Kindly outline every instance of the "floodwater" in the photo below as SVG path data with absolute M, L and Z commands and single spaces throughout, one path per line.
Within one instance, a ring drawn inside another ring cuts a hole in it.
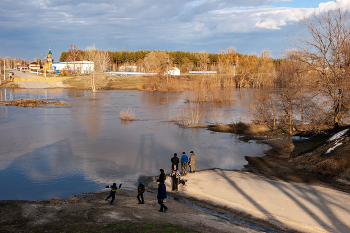
M 0 200 L 42 200 L 55 197 L 68 198 L 73 194 L 100 191 L 108 184 L 123 182 L 124 187 L 133 188 L 140 175 L 153 176 L 159 175 L 159 169 L 163 168 L 166 173 L 170 173 L 170 160 L 175 152 L 180 156 L 183 151 L 188 154 L 192 149 L 196 155 L 196 170 L 216 168 L 231 169 L 242 169 L 246 162 L 243 156 L 262 156 L 268 146 L 251 141 L 247 143 L 240 141 L 236 135 L 225 133 L 214 133 L 205 129 L 186 129 L 168 120 L 180 117 L 184 109 L 197 106 L 200 110 L 204 123 L 216 122 L 229 123 L 240 120 L 249 121 L 249 105 L 255 94 L 252 90 L 235 91 L 236 101 L 229 103 L 219 103 L 194 104 L 184 103 L 184 95 L 177 93 L 152 93 L 136 91 L 102 91 L 94 94 L 90 91 L 62 89 L 0 89 L 0 100 L 28 99 L 63 100 L 68 101 L 69 105 L 65 106 L 50 105 L 32 108 L 0 105 Z M 130 122 L 120 121 L 120 110 L 131 109 L 138 120 Z

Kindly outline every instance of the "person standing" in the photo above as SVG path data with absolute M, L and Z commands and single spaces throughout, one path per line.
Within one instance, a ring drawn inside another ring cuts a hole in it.
M 193 151 L 190 152 L 191 155 L 189 159 L 190 173 L 195 173 L 195 155 Z
M 138 189 L 138 193 L 137 197 L 139 202 L 138 204 L 144 204 L 144 199 L 143 194 L 145 191 L 145 186 L 143 185 L 141 179 L 139 182 Z M 141 200 L 140 198 L 141 196 Z
M 174 153 L 174 157 L 171 158 L 172 168 L 173 171 L 175 166 L 176 166 L 176 171 L 178 168 L 179 162 L 179 158 L 177 157 L 177 153 Z
M 183 176 L 187 175 L 187 168 L 188 158 L 185 152 L 183 152 L 181 158 L 181 175 Z
M 164 205 L 163 201 L 167 198 L 166 191 L 166 187 L 163 182 L 162 183 L 160 179 L 157 180 L 158 188 L 158 193 L 157 197 L 159 206 L 160 204 L 160 208 L 159 212 L 165 212 L 169 209 Z
M 172 181 L 172 191 L 178 191 L 178 185 L 180 178 L 181 177 L 179 172 L 176 166 L 175 164 L 175 166 L 171 173 L 170 174 Z
M 109 195 L 106 199 L 105 197 L 105 200 L 108 200 L 111 196 L 112 198 L 110 202 L 110 206 L 111 204 L 112 206 L 115 199 L 115 196 L 116 190 L 121 188 L 122 184 L 121 182 L 118 188 L 116 185 L 116 183 L 112 183 L 114 184 L 111 186 L 106 186 L 106 188 L 111 188 L 111 190 Z
M 161 172 L 159 176 L 159 180 L 161 180 L 161 182 L 165 183 L 166 177 L 166 173 L 165 175 L 164 169 L 160 169 L 160 173 Z

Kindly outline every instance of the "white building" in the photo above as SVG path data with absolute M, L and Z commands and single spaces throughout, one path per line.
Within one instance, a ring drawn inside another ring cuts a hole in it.
M 180 70 L 176 67 L 171 67 L 170 69 L 169 67 L 168 74 L 173 75 L 180 75 Z
M 90 61 L 77 61 L 75 62 L 62 62 L 52 63 L 52 66 L 55 73 L 89 73 L 94 71 L 94 62 Z

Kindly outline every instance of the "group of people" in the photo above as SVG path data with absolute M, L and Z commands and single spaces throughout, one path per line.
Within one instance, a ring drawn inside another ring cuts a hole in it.
M 178 186 L 181 176 L 186 176 L 188 171 L 191 173 L 195 173 L 195 155 L 193 151 L 190 152 L 190 157 L 188 157 L 184 151 L 182 154 L 181 159 L 178 158 L 176 152 L 171 159 L 171 163 L 172 163 L 170 176 L 172 179 L 172 191 L 178 191 Z M 164 205 L 163 201 L 167 198 L 166 187 L 164 183 L 166 179 L 166 175 L 164 169 L 160 169 L 160 174 L 157 180 L 158 188 L 158 192 L 157 197 L 160 208 L 159 212 L 166 212 L 168 208 Z M 145 187 L 141 180 L 139 181 L 137 198 L 139 202 L 138 204 L 144 204 L 144 199 L 143 195 L 145 191 Z M 114 182 L 112 186 L 106 186 L 106 188 L 111 188 L 110 195 L 104 200 L 108 200 L 111 196 L 112 198 L 109 204 L 113 204 L 115 198 L 115 194 L 116 190 L 121 188 L 122 182 L 118 187 Z M 180 174 L 178 170 L 179 162 L 181 162 L 181 175 Z
M 188 171 L 191 173 L 195 173 L 195 155 L 193 151 L 190 152 L 190 157 L 187 156 L 185 152 L 183 152 L 181 158 L 179 159 L 176 152 L 173 157 L 171 159 L 172 166 L 170 176 L 172 180 L 172 191 L 176 191 L 178 190 L 178 186 L 181 176 L 186 176 Z M 180 175 L 178 167 L 180 162 L 181 162 L 181 175 Z
M 193 151 L 190 152 L 190 157 L 187 156 L 185 152 L 183 152 L 180 160 L 177 156 L 177 153 L 175 153 L 171 160 L 172 164 L 172 170 L 178 170 L 178 167 L 179 161 L 181 161 L 181 175 L 183 176 L 187 175 L 188 170 L 190 173 L 195 172 L 195 155 Z

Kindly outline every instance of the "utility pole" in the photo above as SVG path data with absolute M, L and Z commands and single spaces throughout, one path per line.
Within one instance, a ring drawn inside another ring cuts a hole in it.
M 6 68 L 5 64 L 6 62 L 4 58 L 4 81 L 5 79 L 5 72 L 6 74 L 5 70 L 5 66 Z

